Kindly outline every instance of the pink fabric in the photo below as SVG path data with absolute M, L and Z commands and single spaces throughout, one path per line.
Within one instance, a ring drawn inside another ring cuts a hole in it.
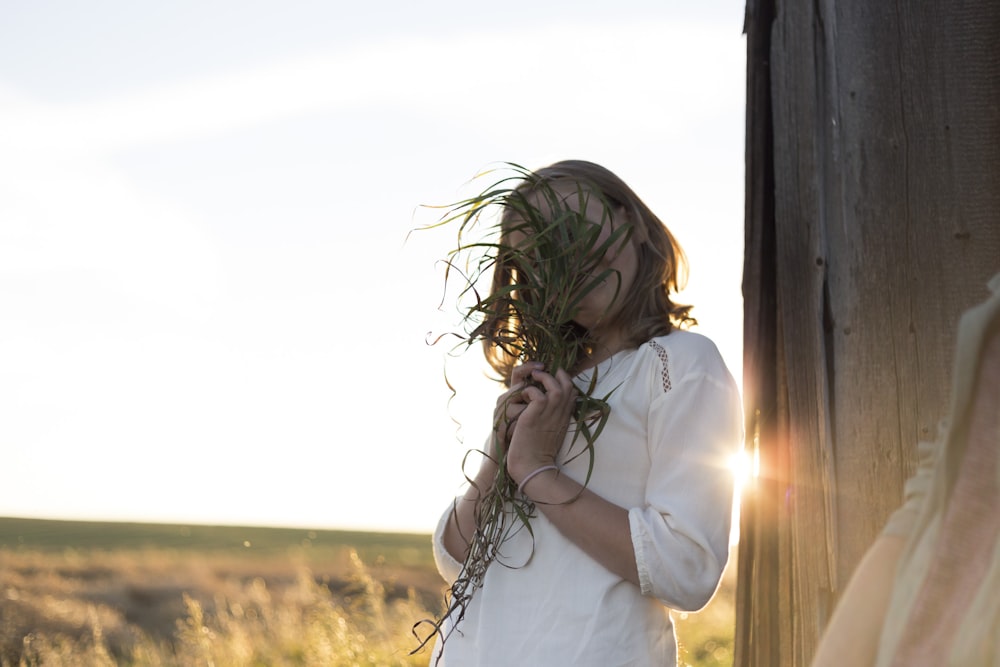
M 969 421 L 966 449 L 951 496 L 947 504 L 928 574 L 914 602 L 907 628 L 898 646 L 893 666 L 945 665 L 956 632 L 989 567 L 1000 530 L 1000 494 L 997 487 L 998 451 L 1000 447 L 1000 334 L 995 333 L 985 341 Z

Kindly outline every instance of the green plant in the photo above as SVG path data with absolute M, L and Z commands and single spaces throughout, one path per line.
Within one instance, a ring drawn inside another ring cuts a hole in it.
M 585 182 L 547 179 L 510 163 L 501 177 L 477 195 L 449 206 L 439 221 L 427 227 L 457 226 L 457 245 L 446 258 L 445 282 L 460 280 L 458 296 L 464 331 L 455 334 L 459 351 L 481 343 L 491 364 L 507 383 L 512 366 L 529 360 L 543 362 L 545 369 L 577 372 L 593 350 L 588 331 L 573 321 L 582 299 L 605 282 L 615 284 L 615 298 L 620 278 L 617 271 L 601 266 L 605 255 L 628 241 L 633 228 L 628 224 L 612 224 L 612 208 L 597 189 Z M 501 424 L 496 423 L 491 448 L 482 454 L 497 463 L 497 475 L 489 488 L 479 490 L 475 525 L 461 573 L 450 589 L 445 613 L 437 620 L 420 622 L 414 629 L 429 623 L 432 631 L 421 639 L 417 652 L 438 634 L 446 641 L 445 622 L 451 618 L 454 627 L 460 623 L 475 592 L 482 586 L 488 567 L 496 560 L 505 541 L 518 529 L 530 532 L 536 506 L 520 493 L 506 470 L 506 444 L 498 441 Z M 594 444 L 609 417 L 608 396 L 593 396 L 598 376 L 595 370 L 588 385 L 579 389 L 570 427 L 572 437 L 568 457 L 589 456 L 587 483 L 594 464 Z M 490 293 L 483 295 L 481 287 L 487 276 L 491 279 Z M 600 219 L 588 219 L 587 211 L 600 210 Z

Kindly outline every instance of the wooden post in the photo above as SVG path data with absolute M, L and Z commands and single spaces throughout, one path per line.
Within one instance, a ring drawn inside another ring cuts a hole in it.
M 985 297 L 985 282 L 1000 269 L 1000 48 L 1000 2 L 930 0 L 893 6 L 863 0 L 749 1 L 747 7 L 747 225 L 745 273 L 745 397 L 748 443 L 760 453 L 761 475 L 744 497 L 737 599 L 736 665 L 807 665 L 840 590 L 902 496 L 902 485 L 914 469 L 917 440 L 932 437 L 947 409 L 955 329 L 960 312 Z

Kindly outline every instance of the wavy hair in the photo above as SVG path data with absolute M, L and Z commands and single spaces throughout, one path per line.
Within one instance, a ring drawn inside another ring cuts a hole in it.
M 595 163 L 581 160 L 564 160 L 529 173 L 510 193 L 523 201 L 530 195 L 543 189 L 566 183 L 591 191 L 602 199 L 613 217 L 623 213 L 626 224 L 632 227 L 630 236 L 637 249 L 636 277 L 629 292 L 619 296 L 622 301 L 617 318 L 623 325 L 626 347 L 634 348 L 654 337 L 668 334 L 676 327 L 687 327 L 697 323 L 690 313 L 692 306 L 675 303 L 673 297 L 686 283 L 688 264 L 682 248 L 666 226 L 622 179 L 609 170 Z M 512 313 L 498 313 L 487 319 L 479 328 L 488 334 L 483 337 L 486 360 L 507 384 L 513 368 L 519 361 L 517 352 L 496 343 L 511 326 Z M 518 268 L 510 260 L 510 254 L 499 252 L 494 269 L 491 294 L 499 294 L 516 284 Z M 586 330 L 574 323 L 568 323 L 563 331 L 567 340 L 579 344 L 584 355 L 589 352 Z M 512 219 L 519 207 L 506 205 L 501 220 L 501 249 L 506 245 Z

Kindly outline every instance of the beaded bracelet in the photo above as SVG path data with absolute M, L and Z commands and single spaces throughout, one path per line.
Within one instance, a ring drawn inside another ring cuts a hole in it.
M 548 470 L 553 470 L 560 471 L 559 467 L 556 465 L 545 465 L 531 472 L 523 478 L 518 487 L 518 492 L 523 494 L 526 484 L 537 475 Z

